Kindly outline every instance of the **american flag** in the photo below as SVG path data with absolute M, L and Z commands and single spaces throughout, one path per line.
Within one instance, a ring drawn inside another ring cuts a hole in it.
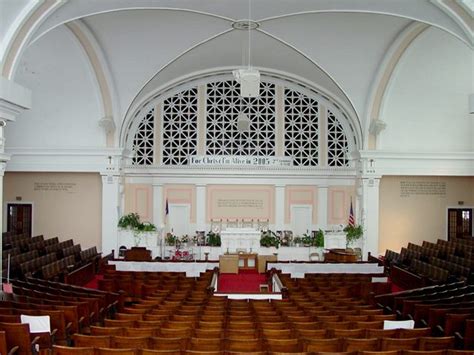
M 348 222 L 348 225 L 351 226 L 355 226 L 355 220 L 353 210 L 352 200 L 351 199 L 350 210 Z
M 168 199 L 166 199 L 165 211 L 165 215 L 168 216 L 169 212 L 169 210 Z

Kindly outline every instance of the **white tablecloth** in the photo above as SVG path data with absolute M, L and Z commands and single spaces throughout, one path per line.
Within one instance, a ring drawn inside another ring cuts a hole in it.
M 207 270 L 211 270 L 219 266 L 218 262 L 145 262 L 121 261 L 110 261 L 107 263 L 116 265 L 116 270 L 121 271 L 136 271 L 159 272 L 185 272 L 187 277 L 198 277 L 201 272 L 205 272 Z
M 282 273 L 289 273 L 294 278 L 304 278 L 306 273 L 359 273 L 363 274 L 366 273 L 383 274 L 383 267 L 375 263 L 281 263 L 267 262 L 267 270 L 274 268 L 282 271 Z

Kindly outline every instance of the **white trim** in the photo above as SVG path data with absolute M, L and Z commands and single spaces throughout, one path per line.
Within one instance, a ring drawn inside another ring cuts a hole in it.
M 354 159 L 359 159 L 360 168 L 359 172 L 364 176 L 403 175 L 436 176 L 474 176 L 474 152 L 429 152 L 413 151 L 409 152 L 379 151 L 363 150 L 353 154 Z
M 8 204 L 14 204 L 31 205 L 31 210 L 32 208 L 31 215 L 31 237 L 35 237 L 34 230 L 34 202 L 32 201 L 5 201 L 4 204 L 4 216 L 3 216 L 5 223 L 3 223 L 2 233 L 7 231 L 8 207 Z
M 117 148 L 67 148 L 59 147 L 42 149 L 26 147 L 18 147 L 14 148 L 5 148 L 6 152 L 11 155 L 11 159 L 7 165 L 6 171 L 41 171 L 84 172 L 97 172 L 105 174 L 118 174 L 121 167 L 121 162 L 123 149 Z M 108 156 L 112 158 L 112 163 L 109 164 Z

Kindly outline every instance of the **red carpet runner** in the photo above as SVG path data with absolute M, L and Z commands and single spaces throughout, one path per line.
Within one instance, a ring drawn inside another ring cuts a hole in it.
M 248 273 L 230 274 L 220 274 L 218 281 L 218 287 L 217 292 L 228 293 L 260 293 L 260 284 L 267 284 L 266 275 L 264 274 L 252 273 Z

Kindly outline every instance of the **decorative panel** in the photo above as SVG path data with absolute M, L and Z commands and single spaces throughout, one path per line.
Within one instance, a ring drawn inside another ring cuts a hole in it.
M 222 81 L 207 84 L 207 111 L 206 134 L 206 155 L 224 155 L 275 156 L 275 84 L 262 82 L 260 88 L 260 96 L 255 98 L 241 98 L 240 93 L 240 86 L 234 81 Z M 247 129 L 238 128 L 239 115 L 245 114 L 250 122 Z
M 188 159 L 190 155 L 197 155 L 198 132 L 197 117 L 198 108 L 197 87 L 181 92 L 163 101 L 163 140 L 162 163 L 165 165 L 184 165 L 188 164 Z
M 154 114 L 155 110 L 151 109 L 144 117 L 139 125 L 134 137 L 132 150 L 134 153 L 132 160 L 133 165 L 153 165 L 154 139 Z
M 328 110 L 327 114 L 328 120 L 328 165 L 334 167 L 345 167 L 349 165 L 349 158 L 348 160 L 349 149 L 347 137 L 344 131 L 343 127 L 332 112 Z
M 310 167 L 318 165 L 318 138 L 319 134 L 318 125 L 318 102 L 312 98 L 305 95 L 300 92 L 285 88 L 284 95 L 284 112 L 285 118 L 284 127 L 285 131 L 284 136 L 284 151 L 286 156 L 293 158 L 293 165 L 298 166 L 306 166 Z

